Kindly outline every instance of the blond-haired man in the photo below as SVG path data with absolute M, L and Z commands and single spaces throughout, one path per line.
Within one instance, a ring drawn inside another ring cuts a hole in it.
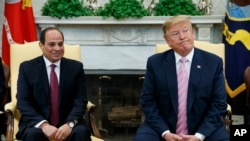
M 148 58 L 146 69 L 146 74 L 140 98 L 140 102 L 145 116 L 145 121 L 138 129 L 134 141 L 216 141 L 229 141 L 229 136 L 225 126 L 221 118 L 225 112 L 227 107 L 225 85 L 224 80 L 222 59 L 215 55 L 198 49 L 194 47 L 194 36 L 191 21 L 189 16 L 181 15 L 180 15 L 169 18 L 163 25 L 163 31 L 165 40 L 172 49 L 159 54 L 156 54 Z M 179 98 L 184 96 L 182 102 Z M 180 68 L 184 68 L 181 72 L 179 73 Z M 185 77 L 180 74 L 185 73 Z M 178 78 L 183 77 L 183 79 Z

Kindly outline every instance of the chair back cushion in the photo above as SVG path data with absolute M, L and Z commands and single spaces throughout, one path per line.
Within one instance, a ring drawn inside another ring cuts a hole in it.
M 225 58 L 225 45 L 222 43 L 214 44 L 216 43 L 210 43 L 208 42 L 195 40 L 194 42 L 194 46 L 202 50 L 204 50 L 208 52 L 212 53 L 222 58 L 223 62 L 224 67 L 225 65 L 224 66 Z M 165 51 L 171 49 L 167 44 L 157 44 L 155 50 L 156 53 L 164 52 Z

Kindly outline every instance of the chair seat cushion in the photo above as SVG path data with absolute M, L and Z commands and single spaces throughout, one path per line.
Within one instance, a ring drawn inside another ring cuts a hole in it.
M 98 138 L 94 136 L 91 136 L 91 141 L 105 141 L 102 139 Z

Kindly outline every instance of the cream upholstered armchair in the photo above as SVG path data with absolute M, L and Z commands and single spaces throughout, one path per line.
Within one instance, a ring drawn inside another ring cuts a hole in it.
M 223 66 L 225 63 L 225 45 L 222 43 L 220 43 L 216 44 L 203 41 L 194 40 L 194 46 L 198 48 L 212 53 L 217 55 L 217 56 L 221 57 L 223 61 Z M 232 116 L 231 107 L 228 103 L 227 110 L 224 117 L 223 118 L 224 122 L 226 125 L 227 130 L 230 131 L 230 126 L 232 123 Z M 166 44 L 157 44 L 155 50 L 156 53 L 164 52 L 165 51 L 171 48 Z M 224 66 L 223 68 L 225 68 Z
M 18 130 L 18 122 L 20 118 L 20 114 L 16 107 L 17 100 L 16 99 L 17 86 L 17 82 L 19 67 L 20 63 L 26 60 L 28 60 L 36 57 L 42 55 L 42 52 L 39 46 L 39 41 L 33 41 L 35 42 L 31 42 L 24 44 L 12 44 L 10 48 L 11 55 L 10 62 L 11 60 L 10 65 L 11 70 L 10 72 L 11 78 L 10 76 L 11 92 L 11 102 L 6 104 L 4 108 L 7 116 L 7 127 L 6 140 L 7 140 L 11 141 L 16 139 L 14 137 Z M 94 112 L 96 107 L 94 104 L 89 101 L 87 107 L 87 118 L 86 118 L 89 125 L 92 133 L 91 137 L 92 141 L 103 141 L 100 134 L 98 129 L 97 129 Z M 79 45 L 66 45 L 65 43 L 64 48 L 65 46 L 65 52 L 64 57 L 67 57 L 76 60 L 80 61 L 81 60 L 80 47 Z

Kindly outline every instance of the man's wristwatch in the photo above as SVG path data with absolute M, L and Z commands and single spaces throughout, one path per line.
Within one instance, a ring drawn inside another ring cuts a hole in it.
M 71 121 L 67 122 L 67 123 L 70 128 L 73 128 L 75 126 L 75 122 L 74 121 Z

